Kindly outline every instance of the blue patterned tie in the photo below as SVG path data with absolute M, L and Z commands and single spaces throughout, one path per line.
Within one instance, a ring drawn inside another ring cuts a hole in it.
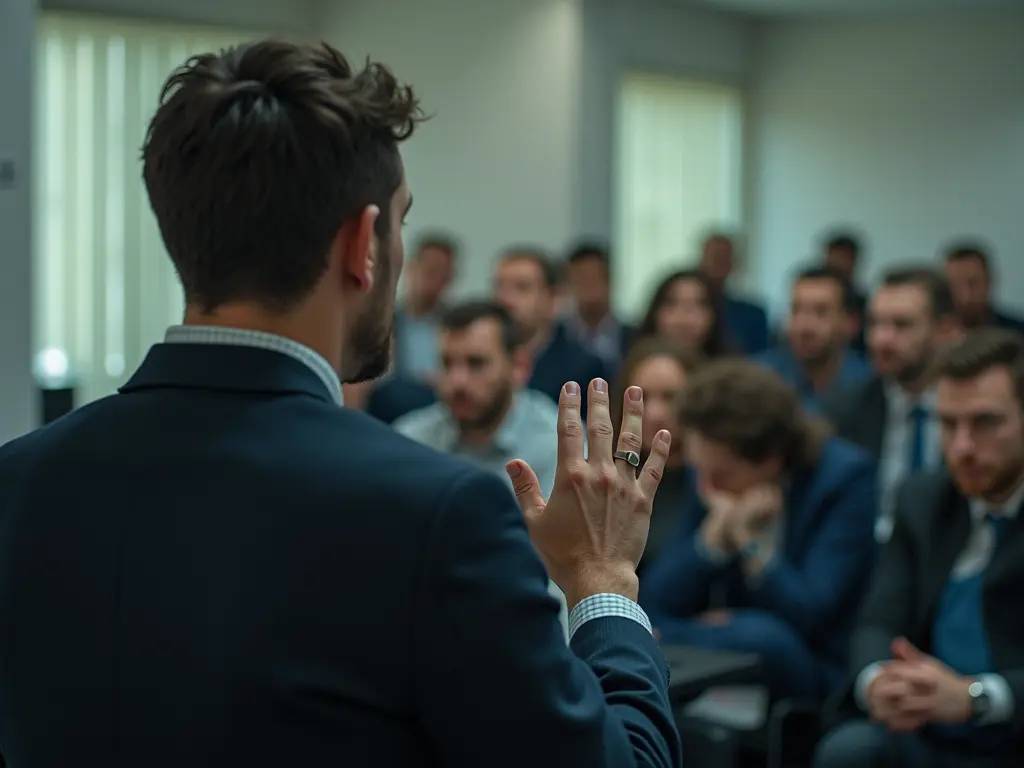
M 929 412 L 918 404 L 911 409 L 909 416 L 911 431 L 911 438 L 909 464 L 909 471 L 914 472 L 924 469 L 926 464 L 926 435 Z

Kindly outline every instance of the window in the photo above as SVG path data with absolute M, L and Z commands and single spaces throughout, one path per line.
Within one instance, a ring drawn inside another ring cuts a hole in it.
M 35 348 L 51 374 L 60 375 L 65 359 L 78 383 L 80 403 L 109 394 L 124 382 L 167 325 L 180 321 L 184 302 L 165 250 L 142 183 L 140 153 L 147 124 L 157 105 L 160 89 L 170 72 L 195 53 L 218 50 L 251 38 L 252 34 L 79 15 L 45 13 L 39 18 L 36 74 L 35 215 Z
M 617 269 L 615 279 L 615 307 L 626 316 L 637 316 L 645 310 L 652 289 L 666 272 L 694 265 L 700 238 L 710 227 L 739 228 L 741 221 L 742 181 L 742 95 L 739 89 L 664 76 L 627 73 L 619 87 L 614 199 L 614 234 Z

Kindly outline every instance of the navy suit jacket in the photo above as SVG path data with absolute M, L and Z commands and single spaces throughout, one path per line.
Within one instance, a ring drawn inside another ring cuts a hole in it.
M 649 631 L 627 618 L 599 618 L 583 624 L 567 647 L 543 566 L 531 545 L 518 507 L 500 478 L 410 441 L 373 418 L 337 406 L 314 371 L 291 357 L 260 348 L 158 344 L 120 394 L 91 404 L 0 449 L 0 747 L 10 766 L 45 768 L 86 763 L 110 768 L 414 766 L 676 766 L 679 761 L 678 739 L 668 702 L 665 661 Z
M 608 378 L 608 373 L 602 359 L 569 337 L 568 333 L 562 324 L 557 324 L 554 329 L 550 343 L 534 360 L 532 373 L 528 383 L 529 388 L 542 392 L 557 402 L 562 388 L 567 381 L 576 381 L 584 393 L 583 401 L 585 410 L 586 397 L 585 393 L 590 381 L 596 378 Z
M 873 566 L 875 547 L 874 529 L 877 509 L 874 462 L 867 453 L 836 437 L 825 441 L 817 467 L 791 475 L 785 495 L 785 512 L 781 548 L 756 585 L 747 584 L 737 562 L 718 566 L 701 553 L 698 543 L 699 529 L 708 511 L 698 496 L 695 476 L 692 472 L 680 531 L 646 572 L 641 585 L 641 603 L 656 627 L 662 619 L 689 618 L 711 608 L 709 601 L 713 586 L 725 591 L 727 607 L 761 609 L 779 617 L 795 629 L 820 659 L 845 668 L 849 639 L 856 620 L 857 610 Z
M 755 354 L 768 349 L 770 339 L 768 318 L 766 310 L 758 304 L 726 295 L 723 301 L 724 322 L 730 339 L 739 346 L 739 351 L 748 354 Z

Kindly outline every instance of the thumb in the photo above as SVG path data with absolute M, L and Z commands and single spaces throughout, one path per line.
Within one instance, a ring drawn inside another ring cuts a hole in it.
M 541 493 L 539 481 L 534 471 L 526 462 L 517 459 L 508 463 L 505 468 L 513 486 L 513 490 L 522 511 L 528 522 L 532 522 L 543 510 L 546 503 Z
M 892 654 L 895 659 L 908 662 L 924 660 L 926 657 L 911 643 L 905 637 L 899 637 L 894 640 L 892 644 Z

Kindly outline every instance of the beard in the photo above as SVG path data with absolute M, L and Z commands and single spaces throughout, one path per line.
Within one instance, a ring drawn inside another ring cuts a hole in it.
M 490 399 L 484 404 L 479 413 L 472 418 L 459 420 L 459 426 L 463 431 L 487 429 L 499 426 L 505 417 L 513 397 L 513 391 L 511 386 L 505 385 Z
M 387 252 L 378 262 L 373 288 L 368 298 L 366 311 L 356 319 L 346 347 L 342 373 L 343 383 L 354 384 L 375 380 L 387 373 L 391 366 L 397 283 L 392 283 L 391 254 Z M 385 243 L 385 238 L 381 238 L 381 245 Z

